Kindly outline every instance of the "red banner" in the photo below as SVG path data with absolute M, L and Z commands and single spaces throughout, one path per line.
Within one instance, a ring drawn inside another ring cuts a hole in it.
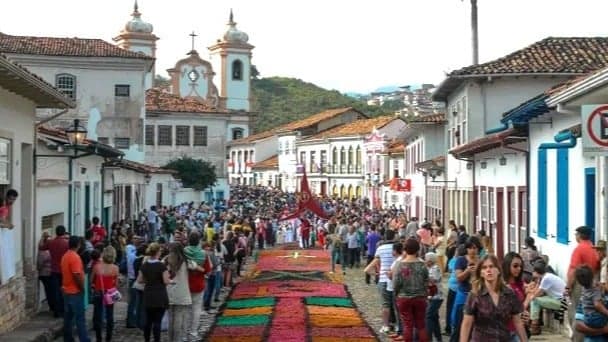
M 314 199 L 310 191 L 305 170 L 303 170 L 303 176 L 301 180 L 301 190 L 300 195 L 298 198 L 298 209 L 293 213 L 283 217 L 279 220 L 286 220 L 296 218 L 306 210 L 310 210 L 318 216 L 324 219 L 328 219 L 324 211 Z
M 406 192 L 411 192 L 411 179 L 399 178 L 394 177 L 396 178 L 391 179 L 390 185 L 390 189 L 395 191 Z

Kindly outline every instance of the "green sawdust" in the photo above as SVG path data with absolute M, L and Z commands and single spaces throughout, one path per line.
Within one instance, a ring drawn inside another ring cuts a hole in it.
M 239 309 L 256 307 L 275 306 L 275 297 L 262 297 L 260 298 L 243 299 L 237 300 L 229 300 L 226 307 L 230 309 Z
M 325 297 L 307 297 L 304 302 L 308 305 L 328 306 L 343 307 L 354 307 L 351 299 L 347 298 Z
M 243 326 L 262 325 L 266 325 L 269 321 L 269 315 L 250 315 L 246 316 L 222 316 L 217 319 L 217 326 Z

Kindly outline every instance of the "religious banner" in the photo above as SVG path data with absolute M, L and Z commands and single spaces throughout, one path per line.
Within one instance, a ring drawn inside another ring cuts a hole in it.
M 303 174 L 300 186 L 301 190 L 298 197 L 298 206 L 297 210 L 293 213 L 283 217 L 279 219 L 282 221 L 287 220 L 299 217 L 305 210 L 309 210 L 314 213 L 318 216 L 324 219 L 328 219 L 324 211 L 314 199 L 310 190 L 305 170 L 303 170 Z
M 0 283 L 3 284 L 7 283 L 12 277 L 16 275 L 15 258 L 14 250 L 15 242 L 15 230 L 17 229 L 16 227 L 12 229 L 0 228 Z

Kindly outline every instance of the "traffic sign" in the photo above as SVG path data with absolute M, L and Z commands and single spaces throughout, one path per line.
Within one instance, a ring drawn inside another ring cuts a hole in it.
M 584 154 L 597 155 L 608 155 L 608 104 L 603 104 L 601 105 L 583 105 L 581 110 L 582 118 L 581 124 L 582 138 L 582 145 Z

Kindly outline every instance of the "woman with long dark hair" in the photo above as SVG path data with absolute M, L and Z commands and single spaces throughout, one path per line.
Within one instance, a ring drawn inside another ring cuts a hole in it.
M 522 342 L 528 341 L 520 316 L 523 310 L 523 306 L 511 288 L 505 284 L 501 275 L 501 267 L 496 256 L 488 254 L 479 261 L 475 270 L 475 279 L 472 283 L 470 294 L 467 299 L 460 333 L 460 341 L 485 341 L 508 342 L 513 341 L 508 327 L 511 321 L 515 327 L 516 334 Z
M 528 317 L 527 308 L 527 304 L 525 301 L 526 297 L 525 290 L 525 285 L 523 279 L 523 259 L 517 252 L 509 252 L 504 256 L 502 268 L 503 272 L 502 273 L 504 282 L 511 288 L 519 301 L 523 306 L 523 317 Z M 511 334 L 513 342 L 519 341 L 514 323 L 510 321 L 509 326 L 509 330 Z

